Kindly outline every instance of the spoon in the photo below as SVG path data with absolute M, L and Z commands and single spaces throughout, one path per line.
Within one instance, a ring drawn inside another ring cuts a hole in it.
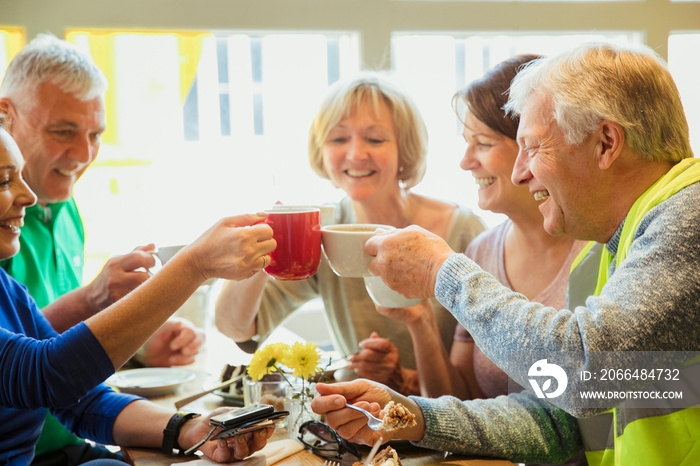
M 370 429 L 377 431 L 382 430 L 386 430 L 386 429 L 382 420 L 377 418 L 367 411 L 363 409 L 356 406 L 350 404 L 346 404 L 345 407 L 353 409 L 365 415 L 368 420 L 367 424 Z

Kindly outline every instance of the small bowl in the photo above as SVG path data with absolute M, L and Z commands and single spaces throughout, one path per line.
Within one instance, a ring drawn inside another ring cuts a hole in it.
M 364 277 L 365 286 L 373 302 L 378 306 L 390 308 L 404 308 L 413 306 L 419 303 L 422 299 L 410 299 L 393 290 L 387 285 L 383 281 L 380 276 L 372 276 L 370 277 Z

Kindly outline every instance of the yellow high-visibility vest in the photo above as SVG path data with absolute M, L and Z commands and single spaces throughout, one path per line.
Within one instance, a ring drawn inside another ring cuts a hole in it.
M 700 403 L 688 408 L 661 407 L 649 408 L 629 407 L 630 401 L 624 403 L 600 415 L 578 421 L 588 464 L 598 466 L 658 465 L 663 466 L 700 466 Z M 615 258 L 615 269 L 626 258 L 641 220 L 653 207 L 666 200 L 682 189 L 700 180 L 700 159 L 687 158 L 677 164 L 637 199 L 627 215 L 621 234 L 617 253 L 614 258 L 602 244 L 592 242 L 583 249 L 572 265 L 568 292 L 569 308 L 573 310 L 576 306 L 585 304 L 585 298 L 590 295 L 599 295 L 608 279 L 610 266 Z M 694 360 L 679 369 L 681 374 L 680 379 L 686 381 L 700 380 L 700 361 Z M 700 391 L 700 387 L 686 386 L 683 391 L 691 394 Z M 597 264 L 597 278 L 593 271 Z

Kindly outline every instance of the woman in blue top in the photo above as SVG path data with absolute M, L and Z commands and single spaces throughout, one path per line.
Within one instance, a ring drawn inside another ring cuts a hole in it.
M 0 270 L 0 433 L 0 464 L 29 464 L 48 408 L 74 433 L 101 443 L 160 448 L 164 438 L 164 430 L 173 415 L 171 411 L 134 396 L 116 393 L 101 383 L 128 359 L 153 332 L 209 277 L 240 279 L 251 276 L 269 262 L 268 254 L 275 246 L 270 227 L 264 224 L 251 226 L 262 219 L 255 214 L 222 219 L 176 256 L 157 274 L 121 300 L 62 334 L 56 334 L 23 286 Z M 36 202 L 36 197 L 20 176 L 24 163 L 16 143 L 2 127 L 0 118 L 0 260 L 17 254 L 25 209 Z M 206 443 L 200 449 L 218 463 L 239 460 L 264 447 L 273 427 L 236 438 Z M 208 416 L 186 418 L 176 437 L 176 447 L 189 448 L 203 438 L 209 430 Z

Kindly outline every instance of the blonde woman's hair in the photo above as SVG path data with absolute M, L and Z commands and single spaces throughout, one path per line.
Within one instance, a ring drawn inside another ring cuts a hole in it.
M 329 91 L 319 108 L 309 131 L 308 152 L 311 167 L 321 178 L 330 179 L 323 163 L 323 146 L 330 131 L 343 119 L 349 117 L 360 105 L 369 104 L 378 115 L 380 102 L 386 103 L 392 116 L 397 140 L 399 159 L 399 169 L 398 178 L 409 188 L 419 183 L 425 174 L 428 137 L 424 121 L 414 101 L 403 91 L 386 79 L 373 74 L 363 74 L 352 80 L 336 83 Z
M 626 144 L 645 160 L 677 162 L 693 155 L 690 147 L 688 126 L 677 88 L 663 60 L 652 50 L 645 46 L 621 46 L 608 43 L 588 43 L 562 54 L 533 62 L 516 75 L 511 86 L 506 110 L 518 115 L 530 97 L 537 92 L 552 98 L 555 119 L 564 133 L 569 144 L 579 144 L 593 132 L 603 120 L 611 120 L 621 125 L 624 130 Z

